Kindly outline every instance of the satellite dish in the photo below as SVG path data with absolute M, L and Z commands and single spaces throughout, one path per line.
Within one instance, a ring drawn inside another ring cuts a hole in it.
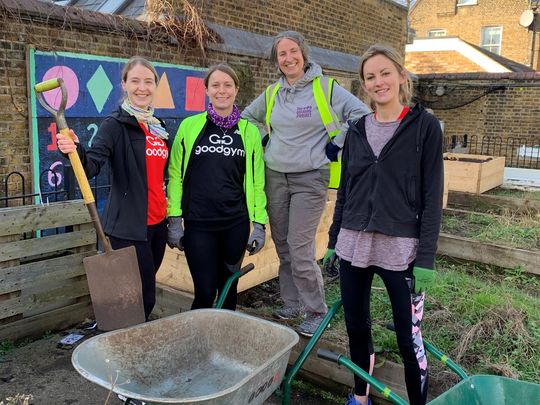
M 528 27 L 533 23 L 534 19 L 534 12 L 531 10 L 525 10 L 521 15 L 520 17 L 519 24 L 524 27 Z

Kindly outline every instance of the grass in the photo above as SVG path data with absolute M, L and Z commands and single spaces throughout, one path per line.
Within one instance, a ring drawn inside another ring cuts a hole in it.
M 483 213 L 455 214 L 443 216 L 441 231 L 449 233 L 472 238 L 481 241 L 496 243 L 500 243 L 508 246 L 534 250 L 540 249 L 540 228 L 539 219 L 532 215 L 516 216 L 495 216 Z
M 0 342 L 0 357 L 4 356 L 12 352 L 17 349 L 25 346 L 32 342 L 31 341 L 30 339 L 25 339 L 16 343 L 10 340 L 8 340 Z
M 428 291 L 423 326 L 423 336 L 456 361 L 471 374 L 500 374 L 533 382 L 540 383 L 540 300 L 538 292 L 540 288 L 540 279 L 518 269 L 497 273 L 492 269 L 473 264 L 455 264 L 445 261 L 439 261 L 435 285 Z M 371 308 L 374 344 L 377 352 L 394 361 L 401 362 L 394 334 L 383 326 L 392 319 L 389 300 L 379 278 L 375 277 L 371 298 Z M 332 329 L 325 334 L 327 340 L 346 341 L 346 335 L 342 312 L 334 319 Z M 336 282 L 327 287 L 327 302 L 332 303 L 339 297 L 339 287 Z
M 497 188 L 487 191 L 485 194 L 495 195 L 509 197 L 525 199 L 536 200 L 540 200 L 540 191 L 528 191 L 516 189 L 512 189 L 497 187 Z
M 423 335 L 442 351 L 455 360 L 470 374 L 497 374 L 534 382 L 540 383 L 540 278 L 525 272 L 520 267 L 510 270 L 470 262 L 462 263 L 439 259 L 437 265 L 436 282 L 427 294 L 423 330 Z M 394 333 L 386 328 L 386 324 L 392 320 L 390 302 L 383 284 L 379 277 L 375 277 L 371 293 L 372 330 L 377 364 L 387 359 L 400 364 L 401 360 Z M 339 310 L 331 323 L 331 328 L 326 331 L 322 338 L 343 347 L 343 354 L 347 353 L 348 340 L 345 328 L 343 311 Z M 451 385 L 456 382 L 455 377 L 431 357 L 430 366 L 433 373 L 441 376 L 439 381 L 433 380 L 434 384 L 444 384 Z M 326 300 L 329 306 L 335 303 L 340 297 L 339 282 L 334 282 L 326 285 Z M 272 308 L 268 306 L 257 310 L 260 315 L 271 317 Z M 295 326 L 301 322 L 300 317 L 290 326 Z
M 343 397 L 324 390 L 309 383 L 302 380 L 293 380 L 292 384 L 292 388 L 295 390 L 301 391 L 313 397 L 322 399 L 330 404 L 343 404 Z

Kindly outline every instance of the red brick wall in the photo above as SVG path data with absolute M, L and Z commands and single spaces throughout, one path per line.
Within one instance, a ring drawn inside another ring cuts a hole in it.
M 466 134 L 470 137 L 476 136 L 479 141 L 483 137 L 496 137 L 500 138 L 499 142 L 506 144 L 508 138 L 518 138 L 529 144 L 540 139 L 540 133 L 538 129 L 538 119 L 540 112 L 540 73 L 511 73 L 489 74 L 419 75 L 418 94 L 425 104 L 432 107 L 438 118 L 445 123 L 445 136 L 449 137 L 455 135 L 460 137 Z M 436 96 L 434 90 L 440 86 L 444 87 L 446 93 L 442 96 Z M 500 86 L 504 88 L 489 93 L 489 87 L 493 89 Z M 507 153 L 511 154 L 516 152 L 511 148 Z
M 0 182 L 11 171 L 20 171 L 27 180 L 24 192 L 31 193 L 31 139 L 28 115 L 27 66 L 26 50 L 30 44 L 41 51 L 61 51 L 127 58 L 137 54 L 154 61 L 195 66 L 206 66 L 223 61 L 229 63 L 238 70 L 242 79 L 239 104 L 244 106 L 277 78 L 277 71 L 266 59 L 212 52 L 203 57 L 198 50 L 183 50 L 163 40 L 148 39 L 147 32 L 126 19 L 110 17 L 104 22 L 94 14 L 73 8 L 64 22 L 62 13 L 50 13 L 50 4 L 29 0 L 15 2 L 8 0 L 0 0 L 0 141 Z M 303 33 L 311 44 L 358 55 L 369 45 L 382 39 L 379 30 L 380 26 L 388 27 L 383 38 L 396 48 L 404 50 L 406 10 L 387 0 L 372 0 L 348 2 L 314 1 L 295 2 L 295 7 L 284 1 L 266 1 L 254 9 L 253 2 L 224 0 L 203 1 L 203 14 L 207 19 L 228 26 L 273 35 L 279 31 L 293 28 Z M 348 89 L 357 77 L 355 73 L 332 71 L 332 75 Z M 45 11 L 21 12 L 4 7 L 23 3 Z M 9 195 L 23 193 L 22 186 L 14 177 L 10 183 Z M 4 189 L 0 186 L 0 197 L 5 195 Z
M 447 36 L 458 36 L 462 39 L 474 45 L 480 45 L 481 39 L 481 26 L 503 26 L 501 55 L 522 64 L 530 65 L 530 61 L 532 42 L 532 32 L 518 24 L 521 13 L 528 8 L 528 0 L 479 0 L 477 5 L 456 7 L 456 0 L 418 0 L 410 14 L 410 26 L 416 30 L 416 37 L 421 38 L 427 37 L 429 29 L 447 29 Z M 535 46 L 536 51 L 534 67 L 537 71 L 540 66 L 538 51 L 540 44 L 538 34 Z
M 249 0 L 199 0 L 205 20 L 229 27 L 271 36 L 280 31 L 293 29 L 303 34 L 310 44 L 330 49 L 353 54 L 361 54 L 369 45 L 383 40 L 400 50 L 404 47 L 406 39 L 406 9 L 389 0 L 347 0 L 319 1 L 307 0 L 303 1 L 267 0 L 256 2 Z M 380 31 L 384 26 L 384 32 Z

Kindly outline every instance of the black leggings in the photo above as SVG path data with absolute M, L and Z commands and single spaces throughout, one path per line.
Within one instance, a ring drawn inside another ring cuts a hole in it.
M 164 220 L 156 225 L 147 225 L 147 241 L 135 241 L 122 239 L 109 236 L 110 241 L 113 249 L 119 249 L 130 246 L 134 246 L 136 250 L 143 291 L 143 299 L 146 321 L 155 306 L 156 274 L 162 262 L 164 256 L 167 239 L 167 221 Z
M 183 239 L 186 258 L 194 284 L 194 299 L 191 309 L 206 308 L 211 308 L 218 292 L 221 292 L 227 280 L 232 274 L 225 264 L 234 265 L 240 261 L 245 251 L 250 230 L 249 221 L 247 219 L 239 224 L 225 230 L 213 231 L 199 229 L 186 224 L 185 234 Z M 231 287 L 222 308 L 235 310 L 237 300 L 237 280 Z
M 406 271 L 392 271 L 373 266 L 366 268 L 353 267 L 350 262 L 341 259 L 340 266 L 340 276 L 341 294 L 349 342 L 351 360 L 364 370 L 369 372 L 370 360 L 370 353 L 374 353 L 371 333 L 370 300 L 371 286 L 374 274 L 379 275 L 384 283 L 390 298 L 398 346 L 404 363 L 405 379 L 410 405 L 425 405 L 427 396 L 427 375 L 422 383 L 420 365 L 415 351 L 412 333 L 413 327 L 411 293 L 406 278 L 412 278 L 412 263 Z M 366 395 L 366 383 L 355 375 L 355 395 Z

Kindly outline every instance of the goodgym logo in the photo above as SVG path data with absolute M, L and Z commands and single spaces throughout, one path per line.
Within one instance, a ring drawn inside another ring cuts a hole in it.
M 245 156 L 245 151 L 241 148 L 236 148 L 228 146 L 233 143 L 233 137 L 225 133 L 222 137 L 217 134 L 210 134 L 209 140 L 212 145 L 210 146 L 204 145 L 202 146 L 198 145 L 195 149 L 195 155 L 199 155 L 205 153 L 211 153 L 222 154 L 223 156 L 230 157 L 238 156 L 243 157 Z M 236 130 L 234 134 L 238 134 L 238 130 Z

